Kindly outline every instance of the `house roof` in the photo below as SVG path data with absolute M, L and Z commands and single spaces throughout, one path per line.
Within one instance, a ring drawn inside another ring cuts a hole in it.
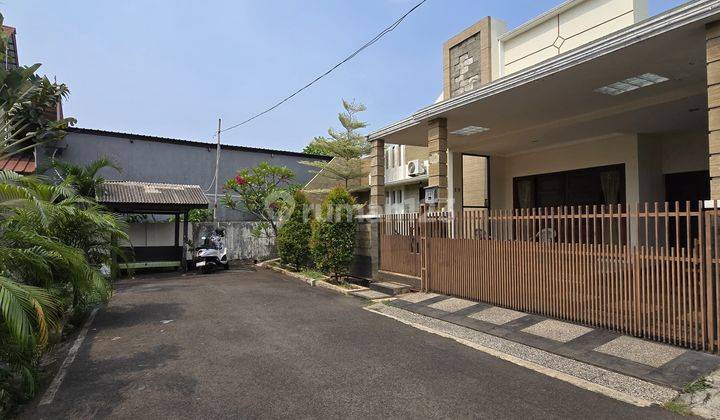
M 16 156 L 6 159 L 0 160 L 0 170 L 13 171 L 22 174 L 30 174 L 34 173 L 36 169 L 36 164 L 34 155 L 24 155 L 22 156 Z
M 528 68 L 498 79 L 471 92 L 422 108 L 410 116 L 371 133 L 369 139 L 384 139 L 388 142 L 404 144 L 419 144 L 417 139 L 424 139 L 426 134 L 421 128 L 422 124 L 434 118 L 447 117 L 450 113 L 457 112 L 475 105 L 493 101 L 508 102 L 510 96 L 521 89 L 530 89 L 547 81 L 554 83 L 562 78 L 561 73 L 580 68 L 614 54 L 634 48 L 633 53 L 638 60 L 642 60 L 644 55 L 652 54 L 655 59 L 657 45 L 667 41 L 667 34 L 678 29 L 685 30 L 677 39 L 690 40 L 689 30 L 715 19 L 720 11 L 720 0 L 695 0 L 582 46 Z M 608 69 L 614 69 L 616 73 L 622 73 L 623 63 L 615 63 L 614 67 L 606 65 L 605 59 L 602 64 L 604 71 L 609 74 Z M 604 74 L 599 70 L 584 70 L 585 76 L 599 78 Z M 644 66 L 651 69 L 609 81 L 612 82 L 649 71 L 655 71 L 649 62 Z M 650 50 L 645 49 L 641 46 L 650 41 L 654 41 Z M 573 94 L 572 88 L 567 87 L 559 92 Z M 478 110 L 473 110 L 473 115 L 484 115 Z M 512 102 L 515 108 L 524 102 Z M 596 88 L 606 84 L 602 83 L 596 85 L 587 85 Z M 450 131 L 463 127 L 448 127 Z M 493 109 L 498 109 L 497 104 L 493 104 Z M 704 41 L 704 35 L 698 39 Z M 554 98 L 552 93 L 549 98 Z
M 9 36 L 7 48 L 8 48 L 6 60 L 9 67 L 17 67 L 19 64 L 18 53 L 16 39 L 16 29 L 13 27 L 3 25 L 2 28 L 3 32 Z M 3 65 L 6 63 L 2 63 Z
M 179 139 L 155 136 L 95 129 L 73 127 L 67 129 L 68 132 L 81 134 L 110 137 L 130 139 L 182 145 L 207 148 L 216 148 L 216 143 L 202 142 L 191 140 Z M 324 160 L 329 161 L 331 158 L 324 156 L 291 151 L 232 145 L 221 144 L 221 150 L 228 150 L 252 152 L 280 155 L 292 156 L 316 160 Z
M 184 211 L 194 208 L 207 208 L 209 202 L 200 186 L 196 185 L 189 185 L 154 183 L 130 181 L 106 181 L 101 186 L 98 196 L 98 201 L 114 210 L 125 212 Z

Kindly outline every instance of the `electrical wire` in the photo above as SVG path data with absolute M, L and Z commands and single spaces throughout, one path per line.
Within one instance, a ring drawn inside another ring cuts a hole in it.
M 313 85 L 356 56 L 364 50 L 376 43 L 384 36 L 398 27 L 403 21 L 408 16 L 417 9 L 424 4 L 427 0 L 422 0 L 414 6 L 389 26 L 383 30 L 373 38 L 340 62 L 336 64 L 328 70 L 288 96 L 263 111 L 256 114 L 236 124 L 220 130 L 221 133 L 232 130 L 248 123 L 272 111 Z

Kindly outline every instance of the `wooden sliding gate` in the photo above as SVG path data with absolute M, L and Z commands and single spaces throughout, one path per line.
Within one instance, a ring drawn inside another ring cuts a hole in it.
M 419 236 L 419 219 L 418 214 L 386 215 L 380 223 L 380 270 L 413 277 L 421 278 L 421 260 Z
M 480 301 L 524 312 L 536 313 L 686 347 L 716 352 L 720 349 L 719 317 L 720 295 L 718 288 L 720 281 L 718 238 L 720 220 L 717 209 L 702 210 L 702 203 L 687 202 L 626 207 L 622 205 L 502 211 L 467 211 L 460 214 L 438 213 L 385 216 L 381 224 L 381 269 L 421 277 L 424 290 Z

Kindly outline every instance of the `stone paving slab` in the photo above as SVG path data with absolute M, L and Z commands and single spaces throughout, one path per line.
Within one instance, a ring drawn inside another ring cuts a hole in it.
M 387 294 L 378 291 L 372 290 L 361 290 L 363 291 L 359 291 L 351 292 L 352 295 L 360 297 L 371 300 L 377 299 L 381 299 L 390 298 L 391 296 Z
M 595 351 L 631 360 L 640 363 L 655 367 L 659 367 L 663 365 L 685 353 L 685 350 L 679 348 L 651 342 L 627 336 L 621 336 L 596 348 Z
M 714 355 L 624 336 L 619 333 L 599 328 L 593 328 L 485 304 L 434 294 L 418 294 L 419 296 L 402 295 L 406 300 L 396 300 L 388 304 L 407 311 L 508 340 L 563 357 L 569 358 L 616 372 L 680 390 L 687 384 L 705 376 L 720 368 L 720 357 Z
M 592 331 L 592 329 L 587 327 L 549 319 L 523 329 L 522 331 L 528 333 L 564 343 L 568 342 Z
M 433 293 L 408 293 L 401 295 L 397 296 L 398 299 L 404 301 L 413 303 L 417 303 L 440 296 L 440 295 Z
M 475 305 L 475 302 L 467 300 L 456 298 L 450 298 L 429 305 L 429 307 L 447 312 L 456 312 L 461 310 Z
M 471 315 L 469 316 L 472 318 L 483 321 L 498 325 L 502 325 L 528 315 L 524 313 L 498 307 L 492 307 Z

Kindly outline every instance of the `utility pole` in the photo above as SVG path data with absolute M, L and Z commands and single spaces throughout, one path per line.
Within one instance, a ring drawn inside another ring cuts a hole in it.
M 213 219 L 217 227 L 219 227 L 219 221 L 217 220 L 218 200 L 219 171 L 220 154 L 221 148 L 220 144 L 221 126 L 221 118 L 218 119 L 217 140 L 216 154 L 215 175 L 214 198 Z

